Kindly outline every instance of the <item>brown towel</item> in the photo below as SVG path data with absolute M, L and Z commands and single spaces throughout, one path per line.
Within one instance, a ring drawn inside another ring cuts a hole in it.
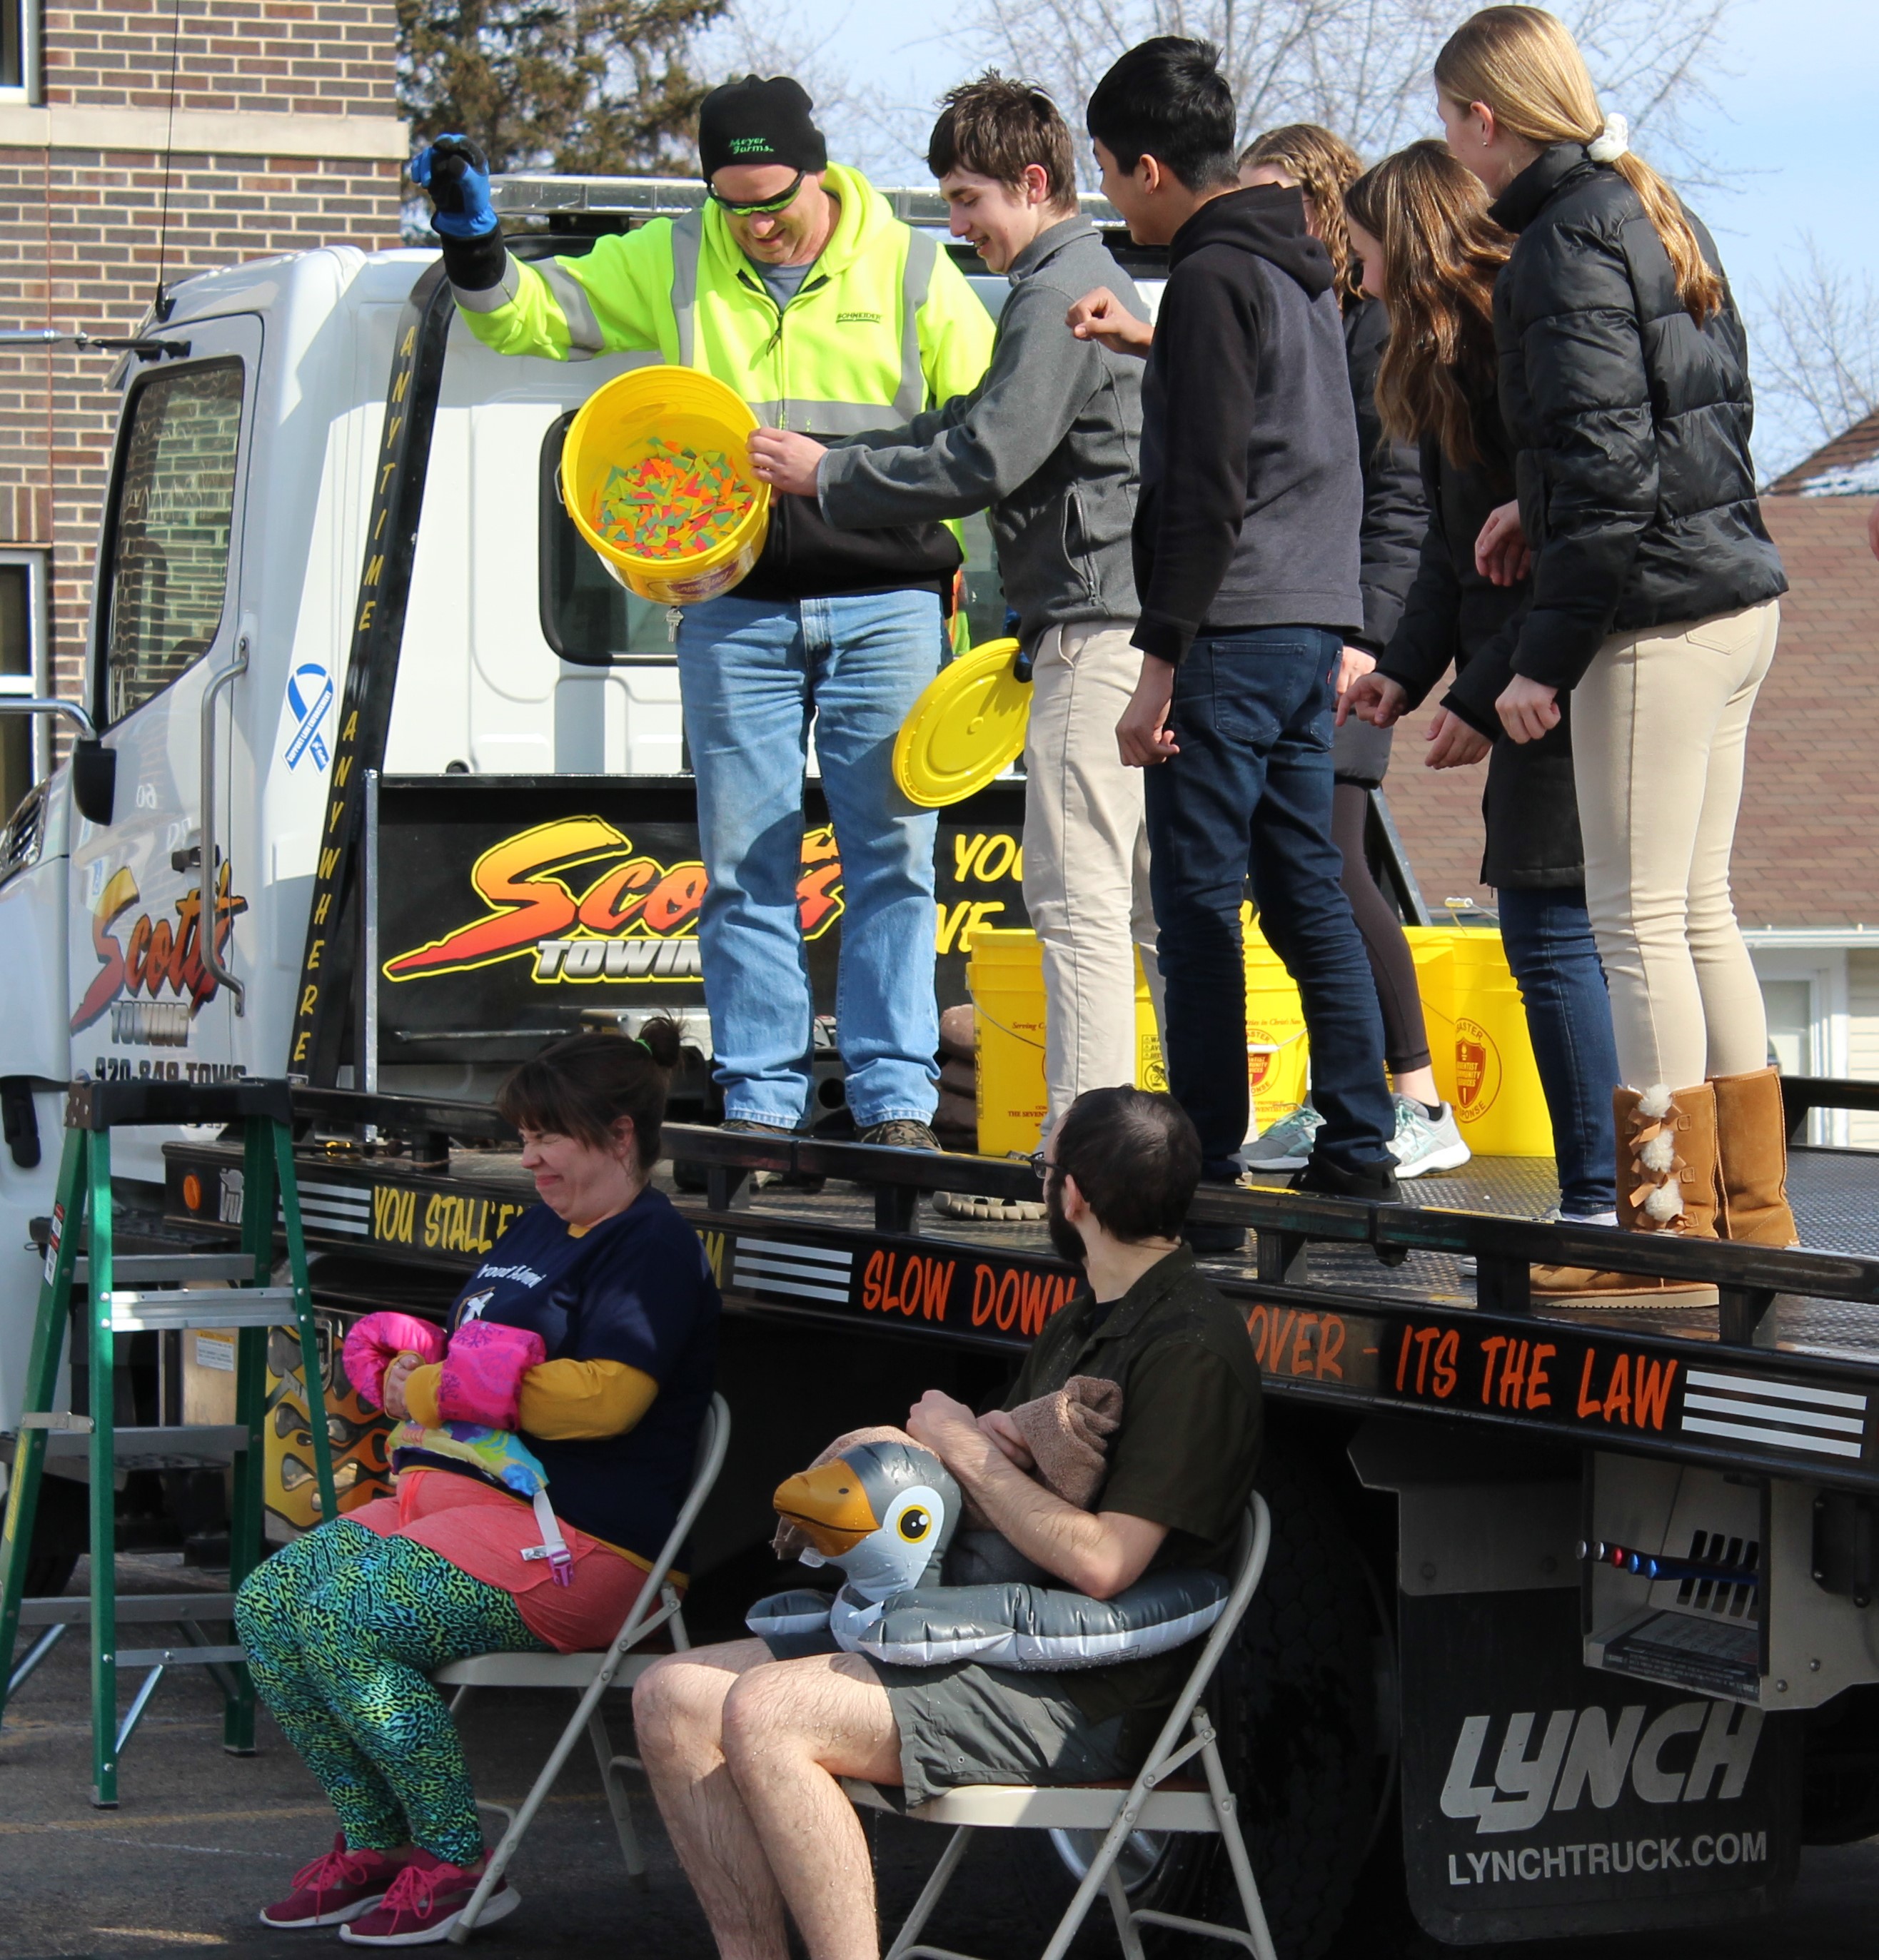
M 1072 1376 L 1061 1390 L 1022 1405 L 1009 1414 L 1032 1452 L 1037 1480 L 1065 1502 L 1084 1510 L 1091 1508 L 1104 1478 L 1109 1440 L 1120 1424 L 1123 1396 L 1119 1385 L 1102 1377 Z

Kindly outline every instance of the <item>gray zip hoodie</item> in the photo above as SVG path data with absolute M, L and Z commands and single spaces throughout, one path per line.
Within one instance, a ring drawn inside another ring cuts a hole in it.
M 1139 294 L 1089 220 L 1077 216 L 1050 227 L 1014 260 L 990 365 L 979 385 L 900 428 L 863 434 L 832 448 L 818 471 L 819 504 L 825 520 L 841 529 L 869 529 L 988 511 L 1007 602 L 1020 615 L 1020 634 L 1027 645 L 1050 625 L 1103 619 L 1132 622 L 1137 610 L 1130 542 L 1138 484 L 1142 362 L 1073 338 L 1063 323 L 1070 304 L 1105 285 L 1139 318 L 1148 317 Z

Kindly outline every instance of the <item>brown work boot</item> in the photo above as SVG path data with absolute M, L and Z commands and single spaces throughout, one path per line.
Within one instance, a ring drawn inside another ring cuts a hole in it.
M 1785 1248 L 1800 1244 L 1785 1190 L 1787 1125 L 1778 1071 L 1772 1068 L 1711 1079 L 1715 1102 L 1720 1206 L 1717 1223 L 1721 1236 L 1733 1241 Z
M 1642 1093 L 1622 1087 L 1613 1092 L 1618 1151 L 1618 1211 L 1621 1225 L 1628 1230 L 1711 1239 L 1717 1237 L 1717 1100 L 1709 1083 L 1672 1093 L 1664 1085 Z M 1533 1298 L 1553 1303 L 1575 1301 L 1605 1306 L 1652 1305 L 1708 1306 L 1717 1304 L 1717 1290 L 1708 1284 L 1629 1275 L 1614 1271 L 1537 1265 L 1531 1271 Z

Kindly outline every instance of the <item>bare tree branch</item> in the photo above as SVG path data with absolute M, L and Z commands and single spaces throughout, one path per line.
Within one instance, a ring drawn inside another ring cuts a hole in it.
M 833 156 L 878 180 L 906 174 L 909 158 L 923 155 L 934 113 L 926 94 L 931 81 L 916 80 L 912 67 L 901 87 L 858 84 L 841 54 L 850 14 L 846 12 L 821 34 L 772 6 L 760 9 L 756 0 L 732 0 L 725 18 L 702 40 L 696 59 L 704 72 L 719 79 L 746 72 L 791 75 L 801 81 L 814 102 L 817 123 L 829 138 Z
M 1811 234 L 1802 234 L 1803 261 L 1798 267 L 1784 260 L 1773 289 L 1757 285 L 1750 325 L 1758 396 L 1774 410 L 1775 444 L 1763 446 L 1764 469 L 1775 475 L 1879 408 L 1879 286 L 1871 273 L 1855 274 L 1827 258 Z
M 1048 88 L 1074 121 L 1100 75 L 1124 48 L 1154 33 L 1186 33 L 1215 41 L 1240 108 L 1242 140 L 1284 121 L 1314 120 L 1340 131 L 1367 155 L 1377 156 L 1432 128 L 1430 67 L 1443 39 L 1473 8 L 1451 0 L 977 0 L 954 40 L 967 59 L 991 59 Z M 1559 11 L 1581 40 L 1608 107 L 1623 112 L 1686 180 L 1713 177 L 1713 167 L 1690 146 L 1690 113 L 1712 103 L 1709 80 L 1719 71 L 1721 30 L 1735 0 L 1572 0 Z

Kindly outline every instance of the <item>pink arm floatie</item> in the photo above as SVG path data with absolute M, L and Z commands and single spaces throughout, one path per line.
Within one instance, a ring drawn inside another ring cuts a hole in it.
M 374 1408 L 382 1407 L 382 1380 L 387 1367 L 400 1353 L 414 1352 L 427 1364 L 442 1359 L 445 1341 L 441 1330 L 432 1323 L 400 1312 L 387 1310 L 369 1314 L 355 1323 L 345 1337 L 342 1354 L 346 1376 L 361 1401 Z
M 461 1326 L 449 1340 L 438 1388 L 438 1411 L 440 1421 L 467 1422 L 512 1432 L 518 1425 L 520 1387 L 524 1374 L 546 1360 L 546 1345 L 540 1335 L 524 1329 L 473 1320 Z

